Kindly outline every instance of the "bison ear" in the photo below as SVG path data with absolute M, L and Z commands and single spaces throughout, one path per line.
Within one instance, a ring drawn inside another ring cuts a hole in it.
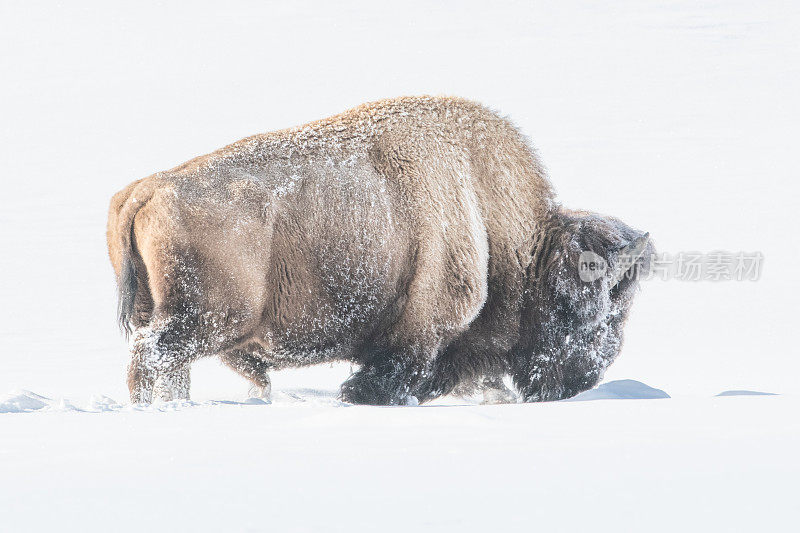
M 611 287 L 615 287 L 631 272 L 633 268 L 646 253 L 650 245 L 649 232 L 645 232 L 627 244 L 617 251 L 614 263 L 608 274 Z
M 604 277 L 610 287 L 616 286 L 631 272 L 633 267 L 649 252 L 653 252 L 648 233 L 637 231 L 616 218 L 586 212 L 580 219 L 580 227 L 573 235 L 581 254 L 578 266 L 581 279 L 590 283 Z

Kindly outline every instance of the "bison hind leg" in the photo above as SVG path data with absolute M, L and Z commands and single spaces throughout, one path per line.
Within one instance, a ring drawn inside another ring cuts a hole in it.
M 190 383 L 189 376 L 189 367 L 192 361 L 203 355 L 199 349 L 204 344 L 200 336 L 203 328 L 187 318 L 174 316 L 166 319 L 154 320 L 147 326 L 136 330 L 133 337 L 131 358 L 128 368 L 128 386 L 132 403 L 152 403 L 156 391 L 158 399 L 172 400 L 177 398 L 188 399 Z
M 155 382 L 153 390 L 153 400 L 160 401 L 164 402 L 176 400 L 190 400 L 190 369 L 188 364 L 168 374 L 160 375 Z
M 221 360 L 230 368 L 246 379 L 251 382 L 252 386 L 249 392 L 250 396 L 269 401 L 271 397 L 271 380 L 268 373 L 270 366 L 258 353 L 264 349 L 259 347 L 252 350 L 243 349 L 239 349 L 221 354 Z

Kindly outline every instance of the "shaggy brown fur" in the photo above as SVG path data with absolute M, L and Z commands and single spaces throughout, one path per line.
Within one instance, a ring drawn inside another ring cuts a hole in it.
M 526 400 L 553 399 L 593 385 L 596 375 L 562 387 L 565 371 L 542 370 L 544 376 L 534 376 L 546 352 L 564 348 L 544 338 L 570 331 L 570 316 L 546 336 L 538 307 L 550 308 L 558 295 L 550 285 L 572 275 L 549 267 L 557 262 L 564 269 L 582 242 L 608 256 L 638 234 L 615 220 L 588 232 L 583 221 L 592 215 L 566 213 L 554 203 L 551 188 L 534 152 L 511 123 L 478 104 L 458 98 L 407 97 L 366 104 L 339 115 L 303 126 L 250 137 L 169 170 L 133 183 L 112 197 L 107 232 L 110 257 L 120 285 L 120 324 L 133 335 L 128 381 L 133 402 L 150 402 L 158 379 L 163 398 L 188 396 L 188 366 L 199 357 L 217 355 L 261 389 L 269 390 L 268 370 L 332 360 L 350 360 L 361 367 L 342 387 L 342 398 L 353 403 L 394 404 L 429 399 L 486 374 L 492 383 L 509 371 Z M 610 307 L 601 318 L 591 317 L 606 324 Z

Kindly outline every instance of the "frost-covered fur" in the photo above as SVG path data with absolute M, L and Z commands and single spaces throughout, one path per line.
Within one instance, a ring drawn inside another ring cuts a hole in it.
M 635 280 L 613 290 L 601 281 L 586 285 L 577 280 L 576 251 L 593 246 L 610 258 L 615 248 L 639 234 L 615 220 L 562 210 L 553 200 L 551 189 L 535 153 L 511 123 L 478 104 L 457 98 L 407 97 L 366 104 L 336 116 L 296 128 L 254 136 L 132 184 L 112 198 L 108 227 L 109 252 L 120 286 L 120 323 L 133 332 L 128 381 L 132 401 L 152 402 L 155 383 L 166 383 L 173 397 L 188 397 L 188 367 L 198 357 L 216 355 L 263 390 L 269 388 L 268 370 L 335 360 L 350 360 L 361 366 L 342 386 L 342 399 L 355 403 L 398 404 L 429 399 L 486 375 L 489 382 L 508 371 L 525 400 L 545 400 L 568 396 L 592 385 L 617 352 Z
M 649 266 L 649 259 L 655 251 L 649 240 L 645 252 L 617 285 L 610 276 L 604 276 L 590 283 L 580 280 L 578 258 L 583 251 L 595 252 L 606 260 L 612 272 L 616 266 L 622 249 L 643 234 L 614 218 L 583 212 L 556 208 L 541 220 L 531 242 L 519 248 L 519 266 L 524 273 L 521 285 L 490 283 L 490 296 L 476 321 L 440 353 L 432 371 L 415 393 L 423 401 L 448 393 L 482 390 L 487 401 L 497 398 L 512 401 L 499 377 L 509 373 L 523 401 L 546 401 L 567 398 L 594 386 L 619 353 L 623 338 L 623 327 L 638 286 L 638 278 Z

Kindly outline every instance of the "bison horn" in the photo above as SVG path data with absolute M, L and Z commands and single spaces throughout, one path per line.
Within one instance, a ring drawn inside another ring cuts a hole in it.
M 649 232 L 646 232 L 619 251 L 617 263 L 612 271 L 611 280 L 611 286 L 614 287 L 626 276 L 629 271 L 643 255 L 646 251 L 649 239 Z

